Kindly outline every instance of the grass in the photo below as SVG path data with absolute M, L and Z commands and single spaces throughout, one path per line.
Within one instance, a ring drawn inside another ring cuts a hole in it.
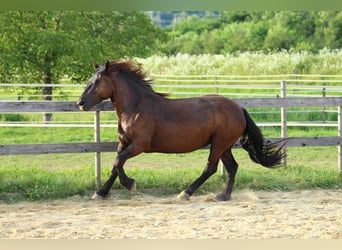
M 137 59 L 138 62 L 144 65 L 144 68 L 153 74 L 180 75 L 229 75 L 234 76 L 249 75 L 263 75 L 296 74 L 326 74 L 337 75 L 342 73 L 341 68 L 342 60 L 341 58 L 342 50 L 331 51 L 328 49 L 323 49 L 316 54 L 305 52 L 294 52 L 280 51 L 276 53 L 250 52 L 245 52 L 233 54 L 209 55 L 210 54 L 198 55 L 178 54 L 174 56 L 160 56 L 156 55 L 145 59 Z
M 63 198 L 74 195 L 89 196 L 96 188 L 94 177 L 94 166 L 88 163 L 93 161 L 93 154 L 75 155 L 58 154 L 58 155 L 8 156 L 2 158 L 0 169 L 0 200 L 10 203 L 25 200 L 35 200 Z M 337 160 L 337 152 L 336 147 L 314 147 L 309 148 L 288 148 L 288 158 L 289 166 L 276 169 L 267 169 L 251 162 L 248 157 L 246 152 L 240 149 L 234 150 L 234 155 L 240 167 L 236 179 L 235 189 L 272 190 L 283 190 L 288 191 L 302 189 L 327 188 L 342 188 L 342 178 L 336 166 Z M 143 154 L 129 160 L 125 166 L 127 175 L 136 179 L 138 191 L 158 196 L 172 195 L 178 193 L 189 185 L 201 174 L 208 155 L 208 150 L 201 150 L 188 154 Z M 218 193 L 226 182 L 226 178 L 217 173 L 208 180 L 195 194 Z M 114 153 L 102 153 L 102 182 L 108 178 L 115 155 Z M 112 195 L 123 194 L 128 198 L 132 197 L 117 181 L 112 188 Z
M 86 190 L 92 189 L 96 186 L 92 182 L 93 177 L 90 173 L 89 168 L 77 169 L 71 169 L 52 171 L 39 167 L 23 168 L 16 166 L 12 167 L 0 168 L 0 178 L 1 182 L 0 193 L 1 199 L 7 201 L 7 202 L 25 200 L 33 200 L 57 198 L 63 198 L 73 194 L 85 195 Z
M 0 156 L 0 199 L 9 202 L 24 200 L 34 200 L 62 198 L 73 195 L 90 195 L 96 187 L 94 179 L 93 154 L 51 154 L 49 155 L 20 155 Z M 149 74 L 194 75 L 253 75 L 290 74 L 342 74 L 341 50 L 334 51 L 322 50 L 318 54 L 281 52 L 273 54 L 255 53 L 244 53 L 233 55 L 203 55 L 199 56 L 179 55 L 168 57 L 155 56 L 145 59 L 136 59 Z M 234 150 L 235 157 L 240 166 L 236 180 L 235 189 L 276 190 L 287 190 L 321 188 L 342 188 L 341 176 L 337 168 L 337 147 L 311 147 L 309 148 L 288 148 L 288 167 L 272 170 L 262 168 L 251 162 L 244 150 Z M 138 190 L 156 195 L 168 195 L 178 193 L 195 180 L 203 170 L 209 151 L 200 150 L 192 153 L 171 155 L 159 154 L 143 154 L 129 160 L 125 166 L 127 174 L 137 180 Z M 49 143 L 68 142 L 86 142 L 93 141 L 93 128 L 18 128 L 2 127 L 0 131 L 1 144 Z M 303 136 L 337 136 L 337 128 L 288 127 L 288 137 Z M 93 113 L 54 113 L 53 118 L 55 123 L 84 123 L 93 121 Z M 288 121 L 322 121 L 322 109 L 317 109 L 313 112 L 297 112 L 308 109 L 288 108 Z M 256 122 L 280 122 L 279 109 L 249 109 Z M 41 123 L 41 114 L 0 114 L 0 121 Z M 227 179 L 216 173 L 195 194 L 218 192 Z M 232 97 L 241 97 L 241 95 L 264 94 L 264 90 L 237 88 L 219 89 L 219 93 Z M 110 173 L 115 153 L 102 153 L 102 179 L 105 180 Z M 115 141 L 117 137 L 116 129 L 101 127 L 101 141 Z M 72 96 L 58 95 L 63 90 L 55 89 L 54 100 L 76 100 L 82 90 L 77 90 Z M 280 136 L 280 127 L 263 127 L 265 138 Z M 186 90 L 179 88 L 179 92 L 194 91 L 200 95 L 207 92 L 215 93 L 217 84 L 211 88 L 194 89 Z M 101 120 L 115 122 L 116 118 L 113 112 L 101 112 Z M 327 121 L 337 121 L 337 113 L 330 109 L 326 116 Z M 128 193 L 119 184 L 115 183 L 113 193 Z M 279 94 L 279 89 L 267 92 L 273 96 Z M 1 89 L 0 94 L 7 94 L 7 90 Z M 158 79 L 156 79 L 156 90 L 158 90 Z M 169 92 L 174 92 L 177 88 L 172 88 Z M 340 83 L 328 83 L 333 86 Z M 19 99 L 14 95 L 12 99 Z M 36 90 L 32 90 L 34 95 Z
M 0 157 L 0 200 L 8 202 L 15 202 L 23 200 L 35 200 L 63 198 L 74 195 L 90 195 L 96 188 L 95 182 L 94 159 L 94 154 L 50 154 L 48 155 L 12 155 Z M 251 162 L 246 152 L 240 149 L 234 150 L 234 155 L 240 166 L 236 180 L 235 189 L 274 190 L 287 190 L 321 188 L 342 188 L 341 176 L 337 168 L 337 147 L 311 147 L 307 148 L 288 148 L 288 167 L 272 170 L 261 167 Z M 202 172 L 208 156 L 208 150 L 201 150 L 188 154 L 143 154 L 129 160 L 125 166 L 127 174 L 136 179 L 139 191 L 156 195 L 169 195 L 178 193 L 195 180 Z M 2 127 L 0 133 L 2 144 L 31 143 L 84 142 L 93 140 L 93 128 L 10 128 Z M 288 127 L 288 136 L 329 136 L 337 134 L 337 129 L 329 127 Z M 211 177 L 195 194 L 219 192 L 227 179 L 217 174 Z M 116 153 L 102 153 L 102 180 L 104 181 L 108 178 Z M 101 141 L 112 141 L 117 140 L 116 128 L 101 128 Z M 263 127 L 262 130 L 266 138 L 280 136 L 280 128 L 274 127 Z M 116 182 L 113 188 L 113 194 L 122 193 L 129 198 L 129 193 Z M 92 120 L 92 115 L 86 114 L 81 120 Z M 69 117 L 70 121 L 80 119 L 80 117 L 76 115 Z M 55 120 L 62 119 L 60 114 L 56 114 Z M 256 120 L 264 121 L 265 117 L 256 118 Z M 103 114 L 113 119 L 112 114 Z

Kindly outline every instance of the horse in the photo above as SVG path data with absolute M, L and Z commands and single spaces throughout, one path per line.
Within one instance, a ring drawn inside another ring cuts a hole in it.
M 225 201 L 230 200 L 238 167 L 231 150 L 236 141 L 240 139 L 241 147 L 247 151 L 251 160 L 267 168 L 274 168 L 280 166 L 285 156 L 284 143 L 277 142 L 267 144 L 260 129 L 255 123 L 246 110 L 228 98 L 218 95 L 207 95 L 198 97 L 174 99 L 168 98 L 168 94 L 155 92 L 151 85 L 153 80 L 148 80 L 146 72 L 132 61 L 114 60 L 100 65 L 93 63 L 95 72 L 91 77 L 77 104 L 81 110 L 88 111 L 95 105 L 106 99 L 110 99 L 118 117 L 118 143 L 117 155 L 109 178 L 93 195 L 92 199 L 104 199 L 108 194 L 115 180 L 119 176 L 120 183 L 131 192 L 136 192 L 136 181 L 125 174 L 124 167 L 126 160 L 139 154 L 155 152 L 164 153 L 187 153 L 210 145 L 210 151 L 207 163 L 203 172 L 196 180 L 177 196 L 180 200 L 189 200 L 190 196 L 211 176 L 217 171 L 218 163 L 220 159 L 228 173 L 228 179 L 225 188 L 215 196 L 218 201 Z

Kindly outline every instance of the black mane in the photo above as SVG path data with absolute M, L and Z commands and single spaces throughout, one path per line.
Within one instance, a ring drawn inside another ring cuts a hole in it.
M 117 60 L 113 61 L 109 61 L 108 68 L 105 67 L 107 72 L 118 72 L 123 74 L 130 78 L 133 78 L 137 80 L 136 82 L 153 92 L 161 96 L 165 97 L 169 95 L 170 94 L 155 92 L 151 86 L 153 82 L 152 79 L 147 79 L 147 75 L 143 70 L 141 66 L 139 66 L 132 61 L 126 61 Z

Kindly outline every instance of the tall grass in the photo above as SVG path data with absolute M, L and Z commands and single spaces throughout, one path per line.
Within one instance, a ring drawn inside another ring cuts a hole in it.
M 281 51 L 277 53 L 251 52 L 246 52 L 233 54 L 213 55 L 196 55 L 180 54 L 173 56 L 160 56 L 156 55 L 145 59 L 137 59 L 149 73 L 154 74 L 187 75 L 258 75 L 301 74 L 342 74 L 342 50 L 336 50 L 332 51 L 327 49 L 323 49 L 316 54 L 305 52 L 295 52 Z

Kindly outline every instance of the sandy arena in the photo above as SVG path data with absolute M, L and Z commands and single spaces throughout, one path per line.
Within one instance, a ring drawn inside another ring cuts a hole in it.
M 22 239 L 35 238 L 58 239 L 91 239 L 95 238 L 120 239 L 214 239 L 272 239 L 276 238 L 289 239 L 342 239 L 342 190 L 306 190 L 304 191 L 284 192 L 234 191 L 232 200 L 228 202 L 217 202 L 213 200 L 214 195 L 197 196 L 191 197 L 191 201 L 178 203 L 176 197 L 158 198 L 138 193 L 129 199 L 120 196 L 101 201 L 94 201 L 86 197 L 75 196 L 68 199 L 62 200 L 35 202 L 23 202 L 9 205 L 0 202 L 0 238 Z

